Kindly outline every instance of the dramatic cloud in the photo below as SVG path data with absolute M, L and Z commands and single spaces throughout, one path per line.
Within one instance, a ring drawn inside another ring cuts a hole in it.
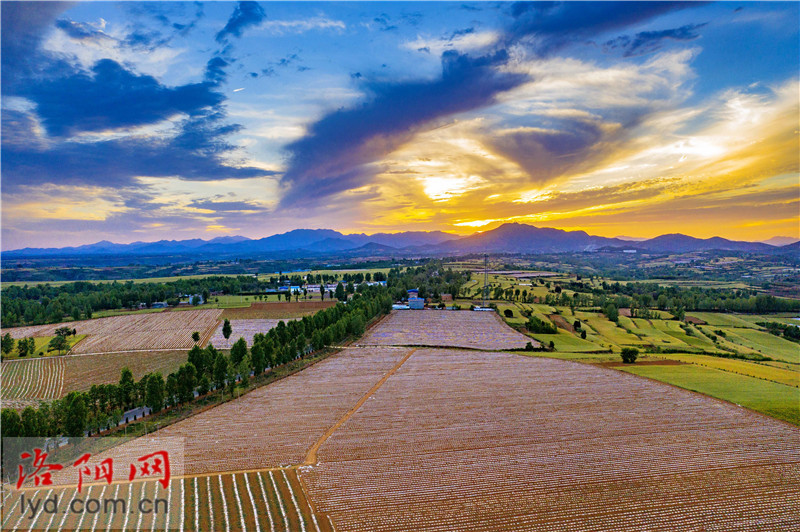
M 69 8 L 70 4 L 59 2 L 7 2 L 2 5 L 2 25 L 0 33 L 2 76 L 2 94 L 7 94 L 17 88 L 19 81 L 40 71 L 42 57 L 38 51 L 44 34 L 59 14 Z M 67 67 L 66 62 L 48 61 L 48 72 L 53 72 Z
M 2 156 L 3 189 L 13 190 L 21 186 L 28 186 L 53 182 L 55 176 L 60 184 L 114 187 L 135 187 L 139 176 L 165 177 L 178 176 L 183 179 L 199 181 L 249 178 L 275 174 L 253 166 L 234 166 L 223 158 L 225 151 L 214 145 L 214 139 L 195 133 L 179 135 L 173 139 L 146 137 L 133 137 L 88 143 L 62 141 L 50 144 L 44 152 L 16 144 L 3 145 Z M 4 116 L 4 141 L 7 123 Z
M 226 25 L 216 36 L 216 40 L 221 43 L 226 41 L 229 36 L 241 37 L 242 33 L 246 28 L 257 25 L 263 21 L 266 17 L 264 10 L 256 1 L 240 1 L 237 5 Z
M 512 4 L 511 13 L 515 20 L 507 38 L 512 42 L 532 35 L 543 41 L 539 47 L 541 51 L 551 51 L 555 48 L 581 37 L 590 37 L 606 31 L 614 30 L 635 24 L 669 12 L 702 5 L 700 2 L 630 2 L 622 1 L 618 2 L 517 2 Z
M 73 39 L 84 41 L 103 40 L 112 40 L 114 39 L 102 31 L 97 29 L 86 23 L 80 23 L 69 20 L 57 20 L 55 25 Z
M 445 230 L 465 233 L 494 227 L 508 220 L 613 235 L 654 236 L 668 219 L 672 230 L 698 234 L 700 225 L 735 239 L 797 232 L 798 6 L 791 3 L 750 4 L 741 14 L 723 3 L 590 2 L 358 4 L 285 4 L 169 2 L 82 3 L 4 2 L 2 12 L 2 218 L 4 247 L 200 237 L 225 233 L 259 237 L 303 225 L 348 231 Z
M 366 86 L 372 95 L 371 99 L 357 107 L 331 113 L 311 126 L 306 137 L 287 146 L 291 156 L 290 165 L 281 182 L 289 188 L 281 204 L 287 207 L 300 200 L 315 200 L 366 184 L 374 171 L 362 166 L 389 152 L 411 136 L 422 126 L 451 115 L 491 103 L 498 92 L 505 91 L 525 81 L 525 75 L 500 73 L 492 67 L 506 59 L 504 54 L 474 58 L 447 51 L 442 58 L 443 76 L 436 81 L 376 84 Z
M 500 72 L 500 68 L 508 62 L 509 49 L 531 35 L 539 39 L 536 46 L 537 52 L 551 51 L 564 44 L 562 35 L 588 36 L 646 20 L 657 15 L 685 7 L 686 4 L 666 2 L 624 3 L 551 3 L 515 3 L 510 9 L 515 20 L 502 36 L 491 34 L 491 39 L 480 44 L 499 43 L 494 52 L 475 58 L 448 49 L 442 54 L 443 74 L 440 80 L 429 82 L 401 82 L 365 87 L 371 98 L 356 107 L 330 113 L 308 128 L 308 136 L 287 146 L 290 156 L 288 169 L 281 182 L 288 188 L 281 205 L 285 207 L 302 200 L 316 199 L 364 186 L 376 172 L 368 165 L 394 149 L 420 129 L 448 116 L 473 110 L 493 103 L 496 95 L 526 82 L 528 77 L 521 73 Z M 535 148 L 529 143 L 556 142 L 552 135 L 547 139 L 541 136 L 513 141 L 517 148 Z M 591 139 L 580 140 L 582 133 L 560 133 L 561 142 L 586 145 Z M 450 40 L 469 40 L 480 35 L 469 29 L 452 32 Z M 438 44 L 419 40 L 405 46 L 415 49 L 431 49 Z M 374 21 L 386 23 L 386 17 L 378 17 Z
M 98 131 L 142 125 L 158 122 L 179 113 L 195 114 L 202 109 L 220 104 L 223 100 L 222 95 L 214 91 L 216 85 L 209 83 L 200 83 L 171 88 L 163 86 L 150 76 L 134 74 L 112 60 L 102 60 L 95 64 L 90 73 L 76 72 L 67 77 L 48 78 L 34 81 L 27 85 L 26 96 L 32 100 L 49 134 L 56 136 L 72 135 L 84 131 Z
M 266 210 L 264 206 L 252 202 L 244 201 L 227 201 L 205 200 L 197 200 L 190 203 L 188 207 L 214 213 L 251 213 L 262 212 Z
M 605 47 L 609 49 L 622 49 L 625 57 L 647 54 L 658 50 L 662 48 L 664 41 L 670 40 L 679 41 L 691 41 L 700 37 L 696 30 L 707 25 L 707 23 L 686 25 L 678 28 L 658 31 L 649 31 L 637 33 L 634 37 L 622 36 L 605 43 Z

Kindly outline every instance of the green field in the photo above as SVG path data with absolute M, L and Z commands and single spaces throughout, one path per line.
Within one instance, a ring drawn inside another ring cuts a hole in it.
M 704 321 L 709 325 L 715 326 L 738 327 L 748 328 L 754 326 L 737 315 L 724 313 L 698 312 L 691 312 L 687 313 L 687 317 L 690 316 L 698 318 Z
M 642 346 L 647 344 L 647 342 L 621 328 L 601 315 L 589 313 L 577 312 L 576 315 L 581 321 L 587 324 L 594 331 L 606 341 L 619 347 L 624 346 Z
M 33 353 L 29 353 L 26 358 L 35 358 L 51 356 L 58 356 L 58 351 L 48 351 L 49 342 L 55 337 L 53 336 L 45 336 L 43 337 L 34 337 L 35 345 Z M 69 349 L 88 335 L 83 334 L 81 335 L 73 335 L 67 337 L 68 347 L 69 345 Z M 11 360 L 19 358 L 17 354 L 16 343 L 15 346 L 11 353 L 7 356 L 3 355 L 3 360 Z
M 661 355 L 652 355 L 661 358 L 679 361 L 761 379 L 775 382 L 795 387 L 800 387 L 800 373 L 792 368 L 783 368 L 752 361 L 737 359 L 731 359 L 705 355 L 693 354 L 665 354 Z
M 742 406 L 800 426 L 800 388 L 793 387 L 764 380 L 692 364 L 674 366 L 625 366 L 622 370 L 728 401 Z
M 158 308 L 156 309 L 143 309 L 139 310 L 121 309 L 104 310 L 96 311 L 92 313 L 92 318 L 99 318 L 115 316 L 129 315 L 133 314 L 152 313 L 164 312 L 167 308 Z
M 574 352 L 586 352 L 607 350 L 609 347 L 603 347 L 588 340 L 590 339 L 585 340 L 566 331 L 559 329 L 557 334 L 529 334 L 534 338 L 546 346 L 553 340 L 554 347 L 557 351 Z
M 733 328 L 724 328 L 727 340 L 746 347 L 768 357 L 792 363 L 800 363 L 800 344 L 784 339 L 766 332 L 753 329 Z

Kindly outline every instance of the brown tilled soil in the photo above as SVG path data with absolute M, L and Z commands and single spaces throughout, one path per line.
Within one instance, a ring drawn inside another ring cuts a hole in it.
M 399 310 L 393 312 L 379 323 L 357 342 L 360 345 L 403 345 L 456 347 L 491 350 L 522 349 L 530 341 L 535 348 L 541 344 L 507 326 L 495 312 L 432 310 Z
M 298 373 L 266 386 L 251 391 L 237 400 L 227 402 L 157 431 L 159 437 L 186 437 L 185 465 L 186 475 L 218 472 L 252 470 L 300 464 L 305 460 L 307 452 L 320 437 L 343 416 L 389 371 L 411 350 L 377 347 L 366 349 L 349 349 L 328 358 Z M 114 452 L 126 452 L 124 445 Z
M 211 474 L 211 495 L 204 493 L 207 477 L 199 476 L 199 493 L 187 482 L 173 484 L 171 496 L 183 502 L 169 526 L 199 510 L 199 522 L 217 530 L 247 528 L 258 520 L 261 530 L 330 529 L 361 531 L 404 530 L 800 530 L 800 432 L 798 428 L 730 404 L 632 375 L 586 364 L 475 349 L 518 339 L 497 328 L 497 316 L 468 318 L 479 313 L 408 311 L 387 317 L 370 331 L 388 343 L 404 346 L 420 340 L 451 348 L 465 342 L 474 350 L 353 346 L 299 373 L 158 431 L 158 437 L 185 436 L 184 471 L 190 475 L 225 471 L 223 478 Z M 115 449 L 123 463 L 140 454 L 146 439 L 140 438 Z M 63 527 L 91 529 L 95 522 L 70 517 Z M 161 527 L 151 516 L 140 523 L 147 529 Z M 461 321 L 436 321 L 438 315 L 464 316 Z M 61 528 L 57 523 L 35 522 L 36 527 Z M 12 508 L 15 500 L 10 495 L 3 505 Z M 398 323 L 399 314 L 412 321 Z M 678 361 L 643 360 L 663 364 Z M 14 525 L 7 516 L 3 528 Z
M 499 353 L 420 349 L 351 417 L 319 448 L 319 464 L 302 474 L 318 511 L 329 514 L 337 530 L 712 530 L 797 530 L 800 523 L 800 429 L 730 404 L 637 377 L 584 364 Z
M 574 333 L 575 330 L 573 325 L 566 320 L 563 316 L 556 314 L 551 314 L 547 317 L 555 323 L 557 327 L 561 328 L 569 332 Z
M 201 336 L 210 335 L 216 327 L 221 311 L 217 308 L 176 312 L 165 312 L 117 316 L 80 321 L 45 325 L 13 328 L 1 331 L 4 333 L 9 332 L 14 338 L 52 336 L 56 328 L 65 326 L 76 329 L 77 333 L 88 335 L 71 348 L 72 354 L 90 354 L 128 351 L 168 349 L 190 349 L 194 344 L 191 336 L 194 331 L 200 332 Z
M 685 316 L 685 321 L 693 324 L 700 325 L 704 325 L 708 323 L 699 318 L 691 316 Z
M 280 319 L 295 318 L 313 314 L 318 311 L 336 305 L 336 300 L 329 300 L 322 301 L 277 302 L 253 302 L 250 307 L 233 308 L 223 309 L 221 318 L 236 319 Z

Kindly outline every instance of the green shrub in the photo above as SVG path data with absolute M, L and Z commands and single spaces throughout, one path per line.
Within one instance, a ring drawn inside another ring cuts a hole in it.
M 627 347 L 622 349 L 621 356 L 623 363 L 630 364 L 635 363 L 639 353 L 638 349 L 634 348 Z

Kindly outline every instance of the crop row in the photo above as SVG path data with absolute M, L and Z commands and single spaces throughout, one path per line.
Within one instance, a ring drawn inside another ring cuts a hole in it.
M 35 358 L 3 363 L 0 379 L 2 386 L 2 401 L 18 399 L 51 399 L 60 397 L 64 382 L 65 364 L 64 357 L 51 357 Z
M 221 310 L 217 309 L 177 311 L 118 316 L 57 324 L 7 329 L 3 333 L 9 332 L 14 338 L 52 336 L 58 327 L 67 327 L 75 329 L 77 333 L 88 336 L 75 345 L 71 351 L 76 354 L 95 353 L 152 349 L 189 349 L 193 344 L 192 333 L 198 331 L 205 338 L 217 325 Z
M 112 530 L 237 531 L 270 532 L 283 531 L 326 532 L 333 529 L 325 516 L 314 514 L 295 469 L 193 477 L 173 478 L 167 490 L 155 481 L 91 485 L 84 486 L 80 494 L 73 488 L 44 489 L 25 493 L 26 499 L 34 503 L 55 497 L 59 502 L 59 513 L 52 514 L 44 511 L 42 505 L 32 514 L 26 502 L 27 514 L 20 513 L 20 492 L 10 491 L 4 494 L 2 530 L 82 530 L 91 532 Z M 84 502 L 90 499 L 124 501 L 125 512 L 120 511 L 123 503 L 117 503 L 116 512 L 113 503 L 101 502 L 100 507 L 86 505 L 87 511 L 83 511 Z M 145 503 L 140 512 L 139 502 L 146 499 L 154 503 Z M 71 505 L 80 511 L 63 513 Z M 146 512 L 152 507 L 156 511 Z
M 338 530 L 459 529 L 490 530 L 797 529 L 800 525 L 800 429 L 731 405 L 671 387 L 587 365 L 497 353 L 444 350 L 419 350 L 354 414 L 318 449 L 319 464 L 303 475 L 319 510 L 330 515 Z
M 535 341 L 505 325 L 494 312 L 475 312 L 465 311 L 404 310 L 393 312 L 374 327 L 359 341 L 359 345 L 407 345 L 457 347 L 490 350 L 519 349 L 524 348 L 529 341 L 536 345 Z
M 159 430 L 158 435 L 162 437 L 185 438 L 185 470 L 188 475 L 294 465 L 302 463 L 310 447 L 333 425 L 388 371 L 406 354 L 408 350 L 385 348 L 349 349 L 328 358 L 298 373 L 269 385 L 255 389 L 243 396 Z
M 253 345 L 253 339 L 256 333 L 260 333 L 265 334 L 277 325 L 280 320 L 276 319 L 235 319 L 230 321 L 232 332 L 228 339 L 225 338 L 222 331 L 224 324 L 219 324 L 209 341 L 215 347 L 219 349 L 230 349 L 235 342 L 240 338 L 244 338 L 249 347 Z

